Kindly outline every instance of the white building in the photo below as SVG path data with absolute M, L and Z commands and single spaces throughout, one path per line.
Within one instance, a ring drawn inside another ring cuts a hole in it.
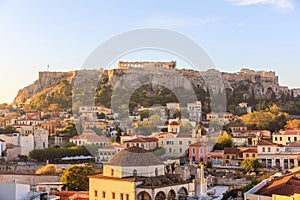
M 202 105 L 201 101 L 197 101 L 193 103 L 187 103 L 187 110 L 189 115 L 189 119 L 192 121 L 199 122 L 201 122 L 202 118 Z
M 34 193 L 30 192 L 30 185 L 26 184 L 14 183 L 16 182 L 8 183 L 5 182 L 1 183 L 0 181 L 0 199 L 3 200 L 19 200 L 23 199 L 40 200 L 42 195 L 41 193 L 37 193 L 33 194 Z

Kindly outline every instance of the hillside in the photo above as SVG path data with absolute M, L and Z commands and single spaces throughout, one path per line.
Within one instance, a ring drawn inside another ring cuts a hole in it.
M 97 104 L 101 104 L 110 107 L 111 97 L 113 93 L 113 88 L 135 88 L 135 91 L 130 98 L 130 107 L 132 111 L 136 105 L 147 106 L 158 104 L 164 105 L 167 102 L 178 101 L 175 95 L 170 91 L 175 89 L 181 91 L 181 95 L 185 95 L 184 92 L 188 90 L 188 85 L 191 84 L 196 94 L 198 99 L 202 101 L 205 109 L 209 112 L 209 92 L 220 92 L 222 87 L 218 81 L 208 82 L 219 73 L 214 70 L 209 70 L 205 72 L 200 72 L 192 70 L 178 69 L 163 69 L 163 71 L 151 69 L 151 75 L 148 68 L 120 69 L 109 70 L 85 70 L 65 72 L 39 72 L 39 79 L 32 84 L 20 90 L 14 100 L 13 104 L 18 105 L 24 105 L 24 109 L 28 111 L 41 110 L 69 110 L 72 106 L 72 99 L 75 106 L 90 103 L 95 100 Z M 243 69 L 237 73 L 221 73 L 226 93 L 228 106 L 227 110 L 234 111 L 235 106 L 242 101 L 247 102 L 256 109 L 263 109 L 272 103 L 277 103 L 286 111 L 292 114 L 299 114 L 300 107 L 298 99 L 291 96 L 291 92 L 287 87 L 283 87 L 278 84 L 278 78 L 274 72 L 256 71 L 247 69 Z M 82 102 L 81 97 L 91 95 L 90 102 Z M 146 84 L 150 79 L 155 83 L 161 83 L 163 84 Z M 76 84 L 75 91 L 73 91 L 74 84 Z M 79 88 L 86 88 L 80 92 Z M 166 83 L 162 83 L 163 79 Z M 211 90 L 208 90 L 209 85 Z

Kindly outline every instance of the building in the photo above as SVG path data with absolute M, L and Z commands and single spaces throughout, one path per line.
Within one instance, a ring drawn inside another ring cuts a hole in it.
M 236 148 L 228 147 L 224 147 L 223 156 L 223 161 L 224 165 L 229 166 L 240 166 L 243 160 L 243 155 L 240 149 Z
M 164 62 L 131 62 L 119 61 L 118 65 L 118 69 L 123 69 L 140 68 L 152 68 L 169 69 L 175 69 L 176 67 L 176 61 Z
M 271 135 L 270 131 L 266 130 L 246 130 L 244 131 L 236 131 L 231 133 L 233 141 L 233 143 L 237 146 L 255 146 L 263 139 L 267 140 L 271 139 Z
M 250 149 L 242 150 L 242 157 L 244 160 L 247 159 L 257 159 L 258 155 L 258 151 L 257 148 L 248 148 Z
M 62 191 L 62 189 L 64 185 L 62 182 L 41 182 L 36 185 L 36 191 L 43 192 L 61 191 Z
M 51 120 L 45 121 L 39 125 L 42 128 L 49 131 L 49 135 L 52 136 L 56 135 L 56 129 L 59 129 L 63 127 L 62 124 L 61 120 L 58 120 L 55 119 Z
M 208 153 L 210 153 L 213 149 L 215 143 L 211 141 L 206 141 L 208 142 L 198 142 L 190 145 L 189 148 L 189 159 L 191 164 L 198 164 L 202 162 L 206 162 L 207 161 L 207 157 Z
M 193 130 L 193 132 L 181 132 L 177 134 L 169 132 L 165 132 L 161 133 L 158 137 L 158 147 L 163 147 L 166 151 L 164 156 L 166 157 L 173 158 L 177 158 L 183 155 L 190 145 L 194 143 L 200 142 L 200 134 L 196 134 Z
M 158 139 L 153 137 L 146 137 L 142 138 L 137 138 L 130 140 L 124 142 L 124 147 L 126 148 L 134 146 L 140 147 L 146 150 L 152 150 L 157 148 L 158 146 Z
M 123 145 L 116 143 L 112 143 L 114 144 L 108 145 L 98 149 L 98 159 L 97 157 L 98 162 L 105 163 L 114 155 L 118 152 L 124 149 Z
M 300 140 L 300 130 L 294 129 L 285 129 L 287 130 L 282 130 L 277 133 L 274 133 L 272 138 L 272 142 L 277 144 L 286 145 L 292 142 L 294 142 Z
M 171 121 L 168 125 L 168 132 L 173 133 L 179 133 L 180 131 L 180 126 L 178 122 L 176 121 Z
M 197 101 L 193 103 L 187 103 L 187 111 L 189 115 L 189 119 L 192 121 L 199 122 L 197 123 L 201 122 L 202 118 L 202 105 L 201 101 Z
M 284 147 L 281 145 L 273 143 L 268 141 L 262 140 L 258 145 L 257 147 L 258 151 L 258 159 L 262 164 L 263 167 L 270 168 L 275 167 L 277 168 L 288 169 L 300 166 L 300 156 L 299 152 L 290 152 L 286 151 Z
M 206 120 L 208 121 L 212 121 L 217 122 L 221 124 L 226 124 L 230 122 L 232 119 L 233 121 L 233 114 L 231 113 L 225 112 L 227 113 L 207 113 L 206 116 Z
M 30 185 L 28 184 L 24 184 L 13 182 L 0 182 L 0 195 L 1 193 L 0 199 L 6 200 L 25 199 L 30 199 L 34 200 L 47 199 L 47 193 L 42 193 L 38 192 L 36 193 L 30 192 Z
M 108 115 L 112 114 L 112 110 L 108 108 L 101 106 L 80 106 L 79 109 L 79 113 L 81 118 L 87 120 L 92 120 L 97 119 L 97 115 L 102 113 L 106 115 Z
M 71 142 L 79 146 L 88 145 L 97 145 L 101 147 L 103 147 L 111 142 L 110 141 L 110 140 L 104 136 L 100 136 L 96 134 L 96 132 L 91 129 L 85 129 L 81 135 L 75 136 L 71 138 L 70 137 L 70 142 Z
M 211 164 L 214 166 L 219 166 L 223 165 L 223 161 L 224 151 L 222 150 L 215 150 L 207 154 L 207 162 L 213 163 Z
M 153 154 L 141 148 L 135 146 L 123 150 L 114 155 L 103 167 L 103 174 L 90 177 L 89 182 L 89 199 L 97 199 L 101 200 L 105 199 L 114 200 L 112 199 L 121 200 L 141 200 L 164 199 L 168 198 L 169 199 L 187 199 L 188 191 L 188 182 L 184 180 L 177 174 L 166 174 L 164 164 Z
M 266 180 L 264 180 L 248 191 L 244 194 L 244 199 L 251 200 L 296 200 L 300 199 L 300 179 L 298 176 L 292 175 L 286 175 L 288 176 L 283 176 L 276 179 Z

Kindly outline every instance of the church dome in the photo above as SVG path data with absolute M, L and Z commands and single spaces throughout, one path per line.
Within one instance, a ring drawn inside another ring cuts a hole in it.
M 163 164 L 155 155 L 150 152 L 149 152 L 142 148 L 135 146 L 133 146 L 125 149 L 117 153 L 109 160 L 107 164 L 109 165 L 118 166 L 148 166 L 161 165 Z

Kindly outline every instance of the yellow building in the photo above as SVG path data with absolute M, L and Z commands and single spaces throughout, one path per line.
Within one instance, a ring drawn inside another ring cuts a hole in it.
M 272 140 L 274 144 L 275 143 L 285 145 L 290 144 L 288 143 L 294 142 L 300 140 L 300 130 L 288 129 L 286 130 L 282 130 L 277 133 L 273 134 Z
M 208 113 L 206 116 L 206 120 L 209 121 L 216 121 L 223 124 L 229 123 L 233 118 L 233 114 L 231 113 L 225 112 L 227 113 Z
M 109 161 L 108 163 L 104 164 L 103 170 L 103 174 L 90 177 L 89 184 L 89 200 L 136 200 L 172 199 L 180 198 L 181 199 L 187 199 L 188 191 L 188 183 L 178 175 L 174 174 L 165 174 L 165 167 L 161 161 L 151 153 L 139 147 L 134 146 L 123 150 L 114 155 Z

